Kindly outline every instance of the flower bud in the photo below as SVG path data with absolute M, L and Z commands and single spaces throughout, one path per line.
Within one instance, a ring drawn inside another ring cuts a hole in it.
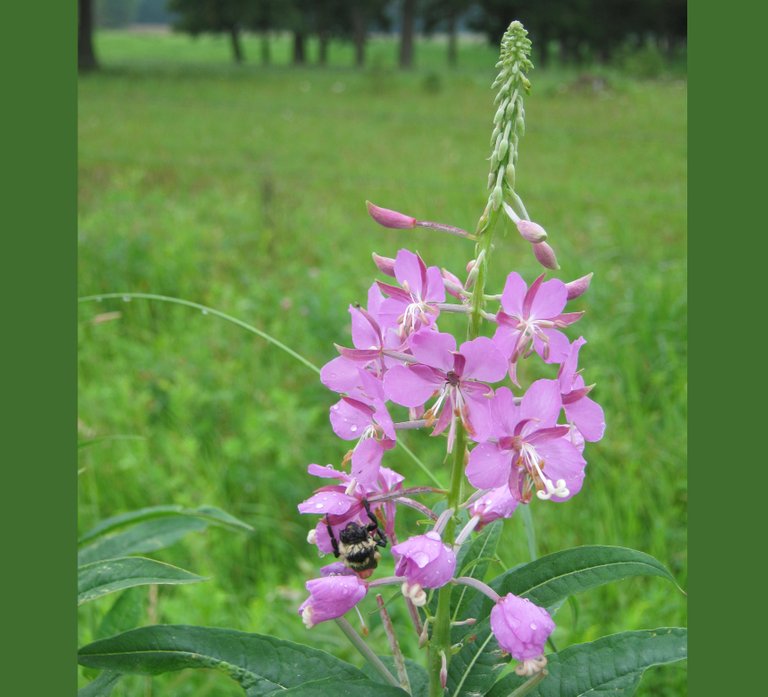
M 456 564 L 456 558 L 452 549 L 443 543 L 440 535 L 433 531 L 421 535 L 414 536 L 393 547 L 392 552 L 397 561 L 395 571 L 395 575 L 405 577 L 409 585 L 417 584 L 425 588 L 438 588 L 449 582 L 454 575 Z
M 510 593 L 498 600 L 490 614 L 491 629 L 500 647 L 518 661 L 527 661 L 542 656 L 547 639 L 555 628 L 555 624 L 547 611 L 528 600 Z
M 565 284 L 567 291 L 567 299 L 571 300 L 584 294 L 589 288 L 593 274 L 591 271 L 590 273 L 573 281 Z
M 356 575 L 334 575 L 308 580 L 305 588 L 311 593 L 298 609 L 303 621 L 307 628 L 311 628 L 320 622 L 340 617 L 355 606 L 367 594 L 367 585 Z
M 374 263 L 381 272 L 391 277 L 395 277 L 394 265 L 396 261 L 392 258 L 384 257 L 373 252 L 372 256 Z
M 556 270 L 560 268 L 557 262 L 554 251 L 550 245 L 546 242 L 541 242 L 532 244 L 534 254 L 539 263 L 546 268 Z
M 541 243 L 547 239 L 547 234 L 543 227 L 536 223 L 528 220 L 519 219 L 516 224 L 520 235 L 526 240 L 532 243 Z
M 469 508 L 469 513 L 473 516 L 478 516 L 479 521 L 475 529 L 479 530 L 484 526 L 498 519 L 511 517 L 515 510 L 519 502 L 512 494 L 506 482 L 503 486 L 491 490 L 473 502 Z
M 396 211 L 377 206 L 366 200 L 366 205 L 369 213 L 376 222 L 385 227 L 399 229 L 407 229 L 414 228 L 416 224 L 416 219 Z

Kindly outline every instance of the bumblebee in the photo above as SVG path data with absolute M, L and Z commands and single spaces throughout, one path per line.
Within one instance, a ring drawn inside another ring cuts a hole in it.
M 378 521 L 371 511 L 367 500 L 361 501 L 371 522 L 365 526 L 354 522 L 349 522 L 339 534 L 338 541 L 326 517 L 326 524 L 335 557 L 341 558 L 345 565 L 362 578 L 368 578 L 377 566 L 381 556 L 377 547 L 386 547 L 388 540 L 386 534 L 379 526 Z

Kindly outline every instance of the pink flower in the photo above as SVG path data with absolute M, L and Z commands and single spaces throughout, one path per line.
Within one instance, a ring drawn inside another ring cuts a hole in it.
M 507 362 L 492 340 L 482 336 L 463 343 L 457 353 L 455 339 L 452 335 L 429 330 L 421 330 L 411 336 L 410 349 L 416 364 L 394 366 L 384 375 L 384 390 L 387 397 L 398 404 L 409 407 L 421 407 L 433 396 L 437 396 L 436 403 L 424 414 L 429 423 L 435 423 L 434 436 L 442 432 L 450 425 L 447 450 L 452 451 L 455 421 L 453 416 L 458 414 L 471 437 L 483 441 L 490 431 L 491 424 L 489 398 L 493 390 L 483 381 L 494 382 L 501 380 L 506 372 Z
M 561 363 L 568 355 L 570 344 L 568 338 L 558 330 L 574 322 L 582 316 L 583 312 L 569 313 L 562 312 L 566 304 L 568 292 L 564 283 L 556 278 L 543 282 L 544 275 L 539 276 L 529 288 L 519 274 L 513 272 L 508 275 L 501 301 L 503 310 L 499 311 L 496 318 L 499 325 L 493 340 L 511 362 L 510 375 L 516 384 L 516 362 L 533 348 L 547 363 Z
M 394 266 L 394 274 L 401 287 L 379 282 L 378 287 L 388 297 L 381 305 L 379 312 L 382 325 L 398 325 L 401 338 L 406 337 L 421 327 L 433 325 L 439 313 L 438 304 L 445 302 L 445 288 L 441 271 L 437 266 L 427 267 L 419 255 L 401 248 L 396 255 Z
M 586 463 L 579 450 L 570 439 L 570 427 L 556 425 L 562 406 L 559 383 L 553 380 L 538 380 L 531 385 L 518 406 L 509 388 L 503 387 L 497 390 L 492 405 L 496 426 L 496 442 L 481 443 L 472 450 L 466 471 L 469 481 L 477 488 L 496 488 L 507 482 L 513 495 L 523 502 L 529 501 L 532 489 L 536 488 L 538 498 L 561 502 L 569 499 L 581 489 Z
M 367 584 L 354 574 L 325 576 L 307 581 L 306 588 L 310 595 L 297 610 L 308 629 L 321 622 L 340 617 L 355 606 L 367 594 Z
M 442 542 L 440 535 L 433 530 L 425 534 L 412 537 L 393 547 L 392 552 L 396 559 L 395 575 L 404 577 L 409 585 L 417 585 L 423 588 L 438 588 L 449 582 L 454 575 L 456 564 L 456 558 L 452 549 Z
M 490 614 L 491 629 L 500 647 L 518 661 L 528 661 L 542 656 L 547 639 L 555 628 L 555 624 L 547 611 L 528 600 L 510 593 L 498 600 Z

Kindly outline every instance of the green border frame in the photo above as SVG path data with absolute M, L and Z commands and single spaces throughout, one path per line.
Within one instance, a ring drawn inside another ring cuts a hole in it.
M 4 405 L 3 424 L 3 575 L 6 585 L 3 624 L 6 642 L 2 693 L 9 694 L 75 694 L 77 682 L 76 649 L 76 323 L 76 189 L 77 3 L 72 1 L 47 3 L 7 2 L 3 14 L 4 34 L 0 57 L 4 78 L 3 113 L 4 227 L 3 286 Z

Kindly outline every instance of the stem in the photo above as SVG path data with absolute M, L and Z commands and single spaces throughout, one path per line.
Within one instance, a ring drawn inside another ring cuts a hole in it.
M 446 656 L 450 655 L 451 644 L 450 627 L 451 620 L 450 613 L 450 603 L 452 588 L 451 584 L 447 584 L 438 591 L 438 603 L 429 650 L 430 680 L 430 686 L 429 697 L 442 697 L 444 692 L 440 678 L 440 672 L 442 668 L 442 651 Z M 451 474 L 451 486 L 449 491 L 447 504 L 449 509 L 456 510 L 461 499 L 466 447 L 466 432 L 460 421 L 456 426 L 456 435 Z M 453 539 L 455 530 L 455 518 L 452 517 L 447 521 L 442 539 Z
M 380 659 L 376 655 L 352 626 L 343 616 L 334 620 L 353 645 L 360 653 L 384 679 L 388 683 L 399 688 L 400 684 L 396 678 L 392 675 Z
M 485 229 L 480 236 L 476 248 L 476 258 L 481 259 L 477 277 L 470 302 L 471 308 L 470 321 L 468 331 L 468 339 L 473 339 L 479 336 L 481 324 L 483 317 L 483 309 L 485 301 L 484 292 L 486 283 L 488 266 L 494 226 L 498 220 L 501 208 L 497 210 L 491 210 L 488 214 L 489 218 Z
M 542 671 L 533 676 L 526 682 L 511 693 L 508 697 L 522 697 L 527 694 L 540 682 L 546 677 L 548 673 L 546 670 L 542 670 Z
M 294 358 L 311 370 L 319 374 L 321 370 L 310 361 L 267 333 L 232 316 L 210 307 L 190 301 L 173 297 L 154 294 L 133 292 L 131 293 L 110 293 L 80 297 L 77 302 L 98 301 L 105 299 L 120 298 L 124 300 L 133 298 L 153 300 L 186 306 L 199 310 L 206 314 L 213 315 L 237 325 L 267 341 Z
M 521 514 L 527 539 L 529 554 L 531 561 L 535 561 L 539 557 L 538 553 L 536 539 L 534 524 L 531 511 L 529 505 L 523 505 L 522 507 Z
M 412 694 L 409 680 L 405 665 L 404 658 L 390 617 L 381 594 L 377 594 L 376 599 L 379 609 L 380 616 L 392 651 L 393 660 L 397 671 L 400 685 L 407 693 Z

